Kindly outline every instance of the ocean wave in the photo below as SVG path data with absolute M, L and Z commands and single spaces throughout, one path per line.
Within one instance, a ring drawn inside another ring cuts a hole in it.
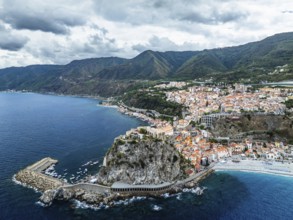
M 171 194 L 169 193 L 165 193 L 160 196 L 164 198 L 165 198 L 165 199 L 173 197 L 176 197 L 182 193 L 180 192 L 179 193 Z
M 92 205 L 88 204 L 85 202 L 84 202 L 74 199 L 73 202 L 75 208 L 86 209 L 100 210 L 102 208 L 106 206 L 101 204 L 100 205 L 96 206 L 98 205 Z
M 151 205 L 152 210 L 154 211 L 158 211 L 162 210 L 162 207 L 161 207 L 157 205 L 153 205 L 155 204 Z
M 114 201 L 114 205 L 118 206 L 121 205 L 128 205 L 134 202 L 136 202 L 141 201 L 146 199 L 148 197 L 133 196 L 133 197 L 126 199 L 122 200 Z
M 203 188 L 197 187 L 195 188 L 190 188 L 192 189 L 186 188 L 185 188 L 181 191 L 186 192 L 187 192 L 199 195 L 202 195 L 205 189 L 207 189 L 207 187 L 201 187 Z
M 46 207 L 46 205 L 40 201 L 37 201 L 35 204 L 42 207 Z
M 177 200 L 182 200 L 182 196 L 181 198 L 182 193 L 178 193 L 176 197 Z
M 98 210 L 111 208 L 109 206 L 103 203 L 97 204 L 99 205 L 93 205 L 85 203 L 87 202 L 76 200 L 78 199 L 73 199 L 74 208 L 87 209 L 92 209 L 97 211 Z M 139 201 L 144 200 L 148 197 L 142 197 L 136 196 L 138 197 L 134 197 L 127 199 L 123 200 L 113 201 L 114 206 L 118 206 L 122 205 L 126 206 L 130 204 Z

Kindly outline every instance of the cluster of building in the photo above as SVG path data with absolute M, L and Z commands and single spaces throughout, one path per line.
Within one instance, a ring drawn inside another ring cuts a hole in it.
M 225 88 L 215 87 L 197 86 L 191 87 L 186 90 L 181 90 L 166 92 L 166 96 L 168 101 L 176 102 L 185 106 L 189 114 L 183 118 L 196 121 L 200 119 L 203 115 L 215 113 L 231 113 L 254 112 L 259 112 L 277 114 L 283 114 L 285 109 L 284 101 L 293 93 L 289 89 L 269 88 L 264 88 L 254 91 L 248 91 L 249 87 L 241 84 L 235 84 L 234 86 L 224 87 Z
M 173 126 L 166 122 L 162 121 L 158 126 L 145 126 L 132 129 L 124 135 L 118 138 L 126 140 L 139 139 L 143 139 L 145 135 L 148 135 L 160 139 L 167 139 L 172 140 L 176 149 L 188 160 L 194 165 L 195 169 L 185 171 L 190 175 L 203 169 L 203 167 L 213 162 L 224 160 L 231 157 L 256 159 L 277 160 L 293 160 L 293 149 L 281 142 L 255 142 L 245 139 L 240 142 L 229 142 L 229 140 L 217 142 L 211 137 L 212 135 L 206 130 L 201 130 L 195 127 L 189 125 L 184 128 Z
M 174 82 L 176 81 L 172 82 L 164 83 L 154 86 L 154 88 L 159 88 L 163 89 L 168 88 L 181 88 L 187 85 L 187 83 L 185 82 Z
M 176 149 L 188 160 L 194 165 L 195 169 L 186 171 L 189 175 L 201 170 L 205 166 L 215 161 L 219 161 L 231 157 L 239 157 L 244 158 L 249 157 L 255 159 L 260 158 L 270 160 L 276 160 L 293 159 L 293 150 L 287 145 L 281 142 L 267 143 L 269 142 L 253 142 L 247 139 L 240 140 L 239 142 L 230 142 L 229 138 L 221 140 L 215 140 L 210 132 L 191 123 L 198 122 L 200 118 L 208 114 L 215 113 L 227 113 L 258 112 L 273 114 L 283 114 L 285 109 L 284 102 L 291 96 L 293 91 L 289 89 L 269 88 L 264 88 L 254 91 L 248 91 L 249 87 L 241 84 L 235 84 L 235 85 L 222 88 L 220 87 L 194 86 L 184 90 L 176 90 L 166 93 L 167 100 L 183 104 L 187 109 L 187 113 L 183 115 L 183 119 L 174 118 L 173 124 L 159 119 L 154 119 L 141 112 L 132 112 L 122 108 L 122 110 L 128 114 L 138 117 L 149 122 L 151 126 L 140 127 L 130 130 L 121 138 L 127 139 L 135 138 L 142 139 L 145 135 L 149 135 L 155 138 L 162 139 L 171 139 Z M 169 83 L 174 87 L 180 88 L 183 84 L 181 83 L 173 84 Z

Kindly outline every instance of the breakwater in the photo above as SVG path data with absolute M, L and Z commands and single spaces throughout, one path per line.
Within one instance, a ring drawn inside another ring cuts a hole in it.
M 58 188 L 65 184 L 66 183 L 56 178 L 46 175 L 42 173 L 41 172 L 45 170 L 51 166 L 57 163 L 58 163 L 58 161 L 51 158 L 47 157 L 31 165 L 20 171 L 15 175 L 15 179 L 20 182 L 24 184 L 37 189 L 43 192 L 47 190 L 57 189 Z

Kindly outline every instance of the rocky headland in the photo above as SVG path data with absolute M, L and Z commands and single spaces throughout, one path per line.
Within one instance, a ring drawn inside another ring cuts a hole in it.
M 121 182 L 138 185 L 143 184 L 159 184 L 163 182 L 174 182 L 186 178 L 186 169 L 193 169 L 193 168 L 189 161 L 182 157 L 178 151 L 177 151 L 170 140 L 163 140 L 144 135 L 140 141 L 132 138 L 117 138 L 105 157 L 104 161 L 104 165 L 100 170 L 97 177 L 97 182 L 101 184 L 110 186 L 115 182 Z

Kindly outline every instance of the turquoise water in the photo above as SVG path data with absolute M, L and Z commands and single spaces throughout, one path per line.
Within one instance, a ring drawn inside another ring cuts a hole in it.
M 218 172 L 213 174 L 201 183 L 201 187 L 206 187 L 203 195 L 199 196 L 191 192 L 184 192 L 167 198 L 140 198 L 122 202 L 113 208 L 94 210 L 79 204 L 74 201 L 68 202 L 57 201 L 51 207 L 45 208 L 36 203 L 40 194 L 16 184 L 12 180 L 12 176 L 20 169 L 46 156 L 50 156 L 60 161 L 56 168 L 56 172 L 61 175 L 67 172 L 66 179 L 84 169 L 82 165 L 89 161 L 101 161 L 95 165 L 87 166 L 88 173 L 95 173 L 99 168 L 104 154 L 112 143 L 114 138 L 132 127 L 136 127 L 142 123 L 137 120 L 118 113 L 115 109 L 97 106 L 97 100 L 81 98 L 54 96 L 34 94 L 8 93 L 0 93 L 0 219 L 280 219 L 292 219 L 293 213 L 293 178 L 272 175 L 238 172 Z

